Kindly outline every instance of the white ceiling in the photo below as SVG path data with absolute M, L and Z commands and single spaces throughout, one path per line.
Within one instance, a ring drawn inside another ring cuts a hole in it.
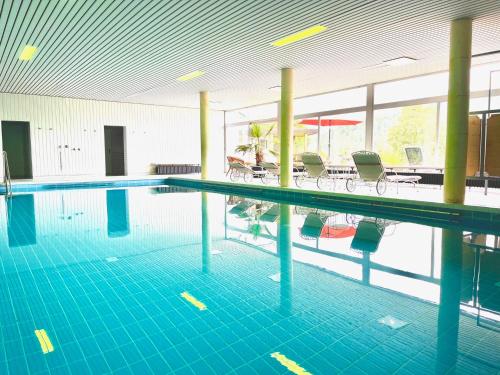
M 296 97 L 369 83 L 446 69 L 448 52 L 450 20 L 462 17 L 473 17 L 473 54 L 500 50 L 500 0 L 192 0 L 115 0 L 31 0 L 0 0 L 0 92 L 58 96 L 191 107 L 198 107 L 198 90 L 210 90 L 215 109 L 230 109 L 278 100 L 279 93 L 267 89 L 279 84 L 281 66 L 296 68 Z M 270 42 L 316 24 L 326 25 L 328 30 L 314 37 L 283 47 L 272 47 Z M 402 56 L 418 58 L 416 63 L 407 66 L 370 69 L 361 68 Z M 17 58 L 25 44 L 36 45 L 39 49 L 33 61 L 23 62 Z M 175 78 L 195 70 L 207 71 L 204 76 L 187 82 L 178 82 Z

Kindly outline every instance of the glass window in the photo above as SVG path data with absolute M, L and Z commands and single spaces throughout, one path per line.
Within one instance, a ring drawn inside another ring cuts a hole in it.
M 366 105 L 366 87 L 362 87 L 340 91 L 308 97 L 295 99 L 294 102 L 294 111 L 295 115 L 300 115 L 304 114 L 321 112 L 346 108 L 361 107 Z
M 274 151 L 279 152 L 279 139 L 276 122 L 262 123 L 255 122 L 249 125 L 237 126 L 229 126 L 226 128 L 227 148 L 227 156 L 234 156 L 245 160 L 246 161 L 254 163 L 256 162 L 255 145 L 259 144 L 259 147 L 263 154 L 264 160 L 273 162 L 277 160 Z M 236 148 L 243 145 L 247 146 L 245 150 L 240 150 L 236 153 Z
M 353 152 L 365 149 L 365 129 L 366 111 L 339 115 L 325 116 L 321 117 L 320 135 L 320 154 L 324 160 L 330 164 L 341 165 L 348 165 L 352 164 L 352 159 L 351 155 Z
M 494 83 L 496 75 L 496 80 L 500 80 L 500 77 L 496 74 L 500 74 L 500 62 L 495 62 L 495 63 L 473 66 L 471 69 L 470 84 L 470 88 L 471 92 L 475 91 L 479 91 L 488 90 L 489 88 L 490 73 L 493 72 L 499 71 L 498 73 L 492 73 L 492 88 L 500 88 L 498 81 Z
M 239 157 L 243 156 L 235 152 L 236 147 L 243 144 L 247 144 L 249 140 L 248 137 L 248 128 L 247 124 L 242 126 L 230 126 L 226 127 L 226 150 L 227 156 L 234 156 Z
M 273 119 L 277 118 L 278 114 L 278 107 L 277 103 L 272 103 L 268 104 L 251 107 L 235 110 L 226 112 L 226 124 L 245 122 L 249 122 L 261 120 L 266 119 Z
M 388 166 L 406 166 L 410 164 L 407 158 L 405 150 L 406 147 L 419 147 L 422 152 L 423 159 L 421 164 L 427 166 L 435 164 L 435 155 L 438 131 L 437 126 L 437 103 L 400 107 L 378 110 L 374 111 L 374 151 L 379 153 L 383 163 Z
M 429 97 L 447 95 L 448 87 L 448 72 L 441 73 L 401 80 L 378 84 L 374 87 L 374 103 L 378 104 L 425 98 Z
M 318 118 L 309 118 L 311 119 L 296 120 L 294 124 L 294 132 L 293 136 L 294 146 L 294 161 L 301 161 L 300 155 L 305 152 L 311 152 L 318 153 Z
M 447 102 L 439 103 L 440 107 L 439 114 L 439 122 L 437 138 L 437 149 L 435 155 L 435 161 L 433 165 L 439 167 L 444 167 L 445 155 L 446 142 L 447 122 Z
M 263 135 L 264 135 L 261 139 L 260 143 L 262 147 L 264 161 L 274 162 L 278 162 L 279 148 L 280 143 L 279 138 L 278 126 L 277 122 L 269 122 L 267 123 L 256 123 L 261 129 Z

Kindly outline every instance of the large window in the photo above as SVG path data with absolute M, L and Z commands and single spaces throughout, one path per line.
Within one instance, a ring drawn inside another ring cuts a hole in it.
M 226 152 L 227 156 L 236 156 L 241 157 L 242 155 L 237 154 L 235 150 L 237 146 L 248 143 L 249 139 L 248 135 L 249 129 L 248 125 L 242 125 L 238 126 L 228 126 L 226 129 Z
M 434 165 L 438 131 L 437 124 L 437 103 L 429 104 L 401 107 L 378 110 L 374 111 L 374 150 L 379 153 L 383 163 L 389 166 L 404 166 L 409 164 L 405 150 L 406 147 L 419 147 L 423 155 L 423 165 Z
M 239 109 L 226 112 L 226 124 L 230 124 L 256 121 L 269 119 L 273 119 L 277 118 L 278 112 L 278 106 L 276 102 L 267 104 Z
M 329 111 L 338 109 L 360 107 L 366 105 L 366 87 L 362 87 L 340 91 L 308 97 L 300 98 L 294 100 L 294 111 L 295 115 L 299 115 L 313 113 Z
M 448 73 L 446 72 L 441 73 L 412 78 L 384 83 L 375 85 L 374 94 L 374 100 L 375 104 L 380 104 L 400 101 L 421 99 L 436 96 L 442 96 L 447 95 L 448 85 Z
M 356 151 L 370 148 L 379 153 L 384 163 L 389 166 L 402 166 L 415 165 L 415 159 L 409 160 L 405 149 L 409 147 L 417 147 L 421 150 L 422 160 L 417 163 L 427 167 L 443 167 L 445 154 L 447 115 L 448 72 L 442 72 L 427 75 L 374 84 L 373 119 L 372 129 L 366 129 L 367 110 L 372 106 L 367 106 L 368 86 L 360 87 L 295 99 L 294 104 L 295 119 L 293 136 L 294 160 L 300 160 L 300 155 L 305 152 L 318 152 L 327 163 L 338 165 L 352 164 L 351 154 Z M 275 124 L 274 130 L 265 141 L 269 149 L 279 152 L 279 139 L 277 119 L 278 103 L 272 103 L 264 105 L 226 112 L 226 124 L 248 124 L 245 131 L 230 129 L 227 133 L 227 153 L 232 154 L 236 146 L 249 141 L 248 134 L 248 125 L 257 121 Z M 472 66 L 470 88 L 471 92 L 470 107 L 471 112 L 500 109 L 500 62 Z M 365 134 L 373 133 L 373 144 L 366 144 Z M 491 100 L 487 95 L 491 90 Z M 266 159 L 274 158 L 270 155 Z
M 365 149 L 365 124 L 366 112 L 358 112 L 347 114 L 326 116 L 321 117 L 320 136 L 320 154 L 324 160 L 328 160 L 329 164 L 342 165 L 352 164 L 352 159 L 351 155 L 353 152 Z
M 318 150 L 318 139 L 319 135 L 318 126 L 318 119 L 316 118 L 309 119 L 295 120 L 294 127 L 293 139 L 294 143 L 294 161 L 300 161 L 301 159 L 300 155 L 305 152 L 312 152 L 316 153 Z

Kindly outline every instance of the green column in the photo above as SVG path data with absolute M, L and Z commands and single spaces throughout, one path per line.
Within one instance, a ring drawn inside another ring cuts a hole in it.
M 291 206 L 284 204 L 280 204 L 280 215 L 278 229 L 277 248 L 280 261 L 280 312 L 287 315 L 292 313 L 293 285 L 293 270 L 292 247 L 292 215 Z
M 211 253 L 212 243 L 210 225 L 210 219 L 209 198 L 207 192 L 202 192 L 202 213 L 201 211 L 202 219 L 202 271 L 205 273 L 210 273 Z
M 294 76 L 292 68 L 283 68 L 281 71 L 281 91 L 280 114 L 280 183 L 282 187 L 287 187 L 291 184 L 293 168 L 293 124 L 294 120 L 293 109 L 293 80 Z
M 201 179 L 207 179 L 209 174 L 209 170 L 207 156 L 208 158 L 209 136 L 209 108 L 208 93 L 203 90 L 200 94 L 200 132 L 201 154 Z
M 455 229 L 442 229 L 442 236 L 441 273 L 440 290 L 440 296 L 437 331 L 437 338 L 435 369 L 435 374 L 444 374 L 454 367 L 457 360 L 458 352 L 458 344 L 460 313 L 460 306 L 462 286 L 463 252 L 463 232 Z
M 444 202 L 449 203 L 463 203 L 465 195 L 468 131 L 468 119 L 469 109 L 471 49 L 472 31 L 472 19 L 459 19 L 451 22 L 450 46 L 449 79 L 447 120 L 446 150 L 444 182 Z

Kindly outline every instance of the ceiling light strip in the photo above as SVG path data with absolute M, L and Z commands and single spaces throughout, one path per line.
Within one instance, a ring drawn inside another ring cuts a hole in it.
M 196 70 L 196 71 L 191 72 L 182 76 L 178 77 L 177 80 L 182 82 L 194 79 L 199 77 L 205 74 L 205 72 L 200 70 Z
M 316 35 L 328 29 L 327 27 L 322 25 L 316 25 L 311 27 L 293 34 L 287 36 L 271 43 L 271 45 L 279 47 L 294 43 L 299 41 Z

